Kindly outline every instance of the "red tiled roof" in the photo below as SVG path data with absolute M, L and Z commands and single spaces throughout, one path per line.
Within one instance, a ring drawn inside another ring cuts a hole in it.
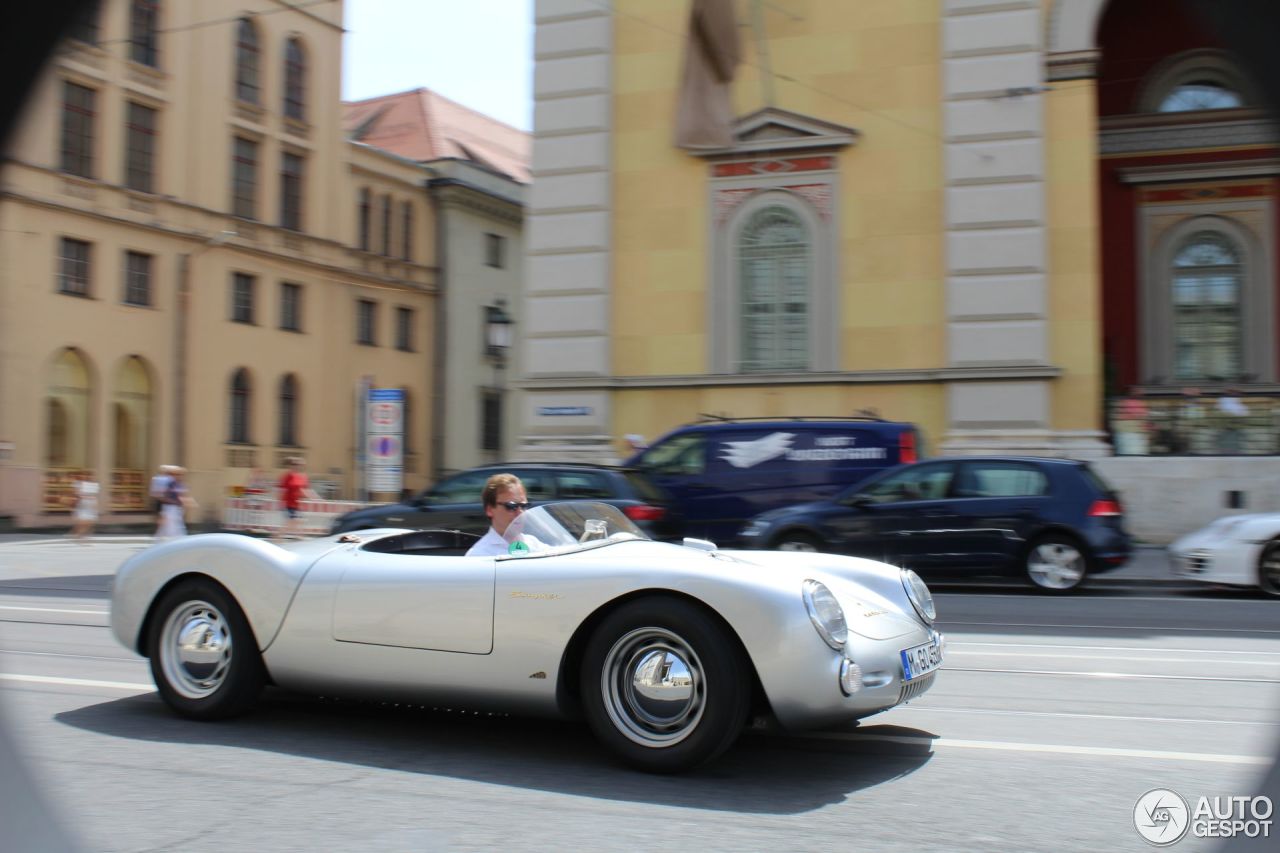
M 531 138 L 529 134 L 461 105 L 425 88 L 343 104 L 343 130 L 353 139 L 415 161 L 454 158 L 474 161 L 506 174 L 523 183 L 530 181 Z

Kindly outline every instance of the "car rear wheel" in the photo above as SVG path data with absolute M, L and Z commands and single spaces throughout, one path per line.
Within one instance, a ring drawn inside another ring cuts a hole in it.
M 798 532 L 785 533 L 775 540 L 774 548 L 778 550 L 812 553 L 821 550 L 821 544 L 813 535 Z
M 1076 589 L 1084 582 L 1088 567 L 1088 559 L 1076 540 L 1064 534 L 1048 534 L 1033 541 L 1026 552 L 1024 563 L 1027 578 L 1032 585 L 1044 591 L 1059 593 Z
M 668 597 L 652 597 L 629 602 L 608 615 L 594 633 L 582 664 L 582 699 L 586 719 L 599 740 L 625 762 L 645 771 L 664 773 L 680 772 L 710 761 L 734 743 L 746 722 L 750 703 L 750 672 L 739 645 L 715 615 L 685 600 Z
M 251 629 L 240 607 L 223 587 L 208 579 L 191 579 L 180 583 L 166 592 L 156 606 L 150 625 L 147 648 L 152 674 L 162 699 L 179 714 L 198 719 L 220 719 L 244 712 L 255 702 L 266 681 L 265 669 Z
M 1280 597 L 1280 539 L 1270 541 L 1264 548 L 1259 559 L 1258 577 L 1261 589 L 1269 595 Z

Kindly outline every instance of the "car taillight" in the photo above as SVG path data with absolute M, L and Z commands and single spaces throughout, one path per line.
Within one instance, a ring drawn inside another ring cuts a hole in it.
M 900 434 L 899 455 L 899 463 L 913 463 L 917 461 L 916 438 L 914 431 L 908 430 Z
M 1113 517 L 1122 515 L 1121 507 L 1118 501 L 1112 500 L 1095 500 L 1088 511 L 1089 517 Z
M 647 505 L 631 505 L 623 508 L 624 514 L 633 521 L 657 521 L 666 516 L 666 509 L 662 507 Z

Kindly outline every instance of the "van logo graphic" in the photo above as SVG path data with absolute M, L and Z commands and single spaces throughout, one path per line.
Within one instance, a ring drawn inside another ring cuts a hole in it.
M 775 432 L 751 441 L 725 441 L 721 451 L 721 458 L 736 468 L 748 468 L 784 455 L 791 449 L 796 434 L 785 432 Z

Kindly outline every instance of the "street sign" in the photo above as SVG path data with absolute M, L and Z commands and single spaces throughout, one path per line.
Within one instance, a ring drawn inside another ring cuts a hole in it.
M 404 393 L 401 389 L 384 389 L 370 388 L 366 408 L 365 439 L 363 447 L 366 466 L 366 482 L 368 491 L 398 493 L 403 489 Z

